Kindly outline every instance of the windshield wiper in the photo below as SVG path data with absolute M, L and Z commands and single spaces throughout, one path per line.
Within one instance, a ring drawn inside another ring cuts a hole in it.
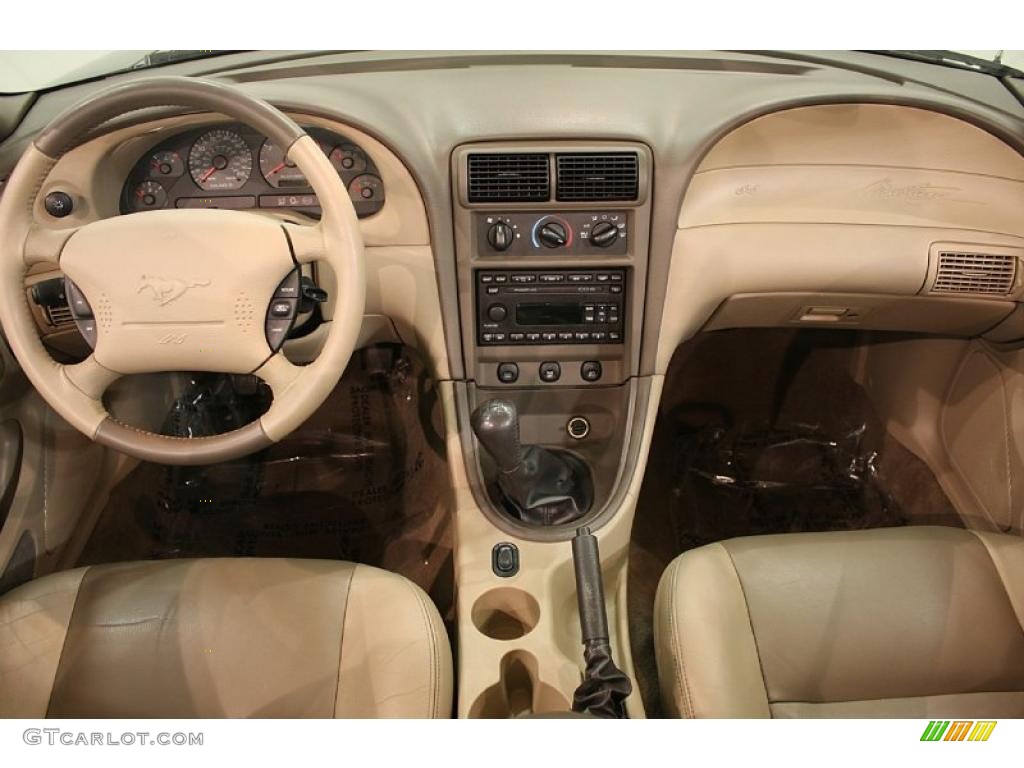
M 158 66 L 213 57 L 227 54 L 241 52 L 229 50 L 157 50 L 149 53 L 129 68 L 132 70 L 145 69 Z
M 1024 77 L 1024 72 L 1015 68 L 996 61 L 992 61 L 956 51 L 944 50 L 873 50 L 865 52 L 972 71 L 990 75 L 1000 78 L 1005 77 Z

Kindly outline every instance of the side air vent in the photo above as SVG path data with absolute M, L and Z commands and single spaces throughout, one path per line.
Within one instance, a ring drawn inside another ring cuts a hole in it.
M 550 199 L 549 155 L 539 153 L 515 153 L 501 154 L 480 153 L 468 155 L 468 198 L 470 203 L 507 202 L 544 202 Z
M 1017 259 L 1011 255 L 999 255 L 971 252 L 949 251 L 939 251 L 936 275 L 931 292 L 982 295 L 1007 295 L 1014 289 L 1016 277 Z
M 632 201 L 638 199 L 639 187 L 639 160 L 636 152 L 614 152 L 610 153 L 576 153 L 556 155 L 556 168 L 557 176 L 556 197 L 558 201 Z

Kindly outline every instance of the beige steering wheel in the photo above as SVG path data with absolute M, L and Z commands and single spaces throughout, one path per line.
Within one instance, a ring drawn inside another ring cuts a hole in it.
M 346 188 L 320 147 L 294 121 L 268 104 L 226 85 L 195 78 L 152 78 L 108 89 L 57 117 L 26 150 L 12 174 L 0 204 L 0 323 L 24 372 L 52 408 L 91 439 L 143 460 L 172 464 L 204 464 L 244 456 L 283 438 L 308 418 L 334 389 L 355 347 L 363 312 L 365 288 L 362 244 L 358 222 Z M 136 109 L 172 105 L 218 113 L 248 124 L 284 148 L 317 193 L 323 216 L 316 226 L 289 225 L 259 214 L 226 210 L 162 210 L 115 217 L 73 228 L 53 229 L 37 224 L 33 211 L 42 185 L 59 158 L 105 121 Z M 165 371 L 202 371 L 258 375 L 273 391 L 273 404 L 256 422 L 222 435 L 198 438 L 169 437 L 136 429 L 112 419 L 101 402 L 105 390 L 122 375 Z M 271 307 L 295 292 L 286 282 L 300 265 L 319 260 L 326 262 L 338 278 L 334 313 L 320 357 L 309 366 L 295 366 L 267 341 Z M 24 283 L 27 269 L 41 264 L 64 272 L 72 291 L 77 287 L 85 316 L 92 315 L 94 352 L 82 363 L 67 366 L 54 362 L 42 344 L 29 307 Z

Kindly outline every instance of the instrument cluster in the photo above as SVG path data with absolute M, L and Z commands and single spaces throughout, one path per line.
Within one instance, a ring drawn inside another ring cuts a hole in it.
M 182 132 L 158 144 L 137 161 L 124 184 L 121 197 L 121 213 L 128 213 L 169 208 L 286 209 L 318 217 L 320 210 L 316 196 L 303 174 L 273 141 L 246 126 L 235 124 L 219 124 Z M 346 185 L 358 216 L 364 218 L 378 212 L 385 203 L 384 184 L 374 163 L 362 148 L 337 134 L 319 127 L 306 127 L 307 132 L 319 144 Z

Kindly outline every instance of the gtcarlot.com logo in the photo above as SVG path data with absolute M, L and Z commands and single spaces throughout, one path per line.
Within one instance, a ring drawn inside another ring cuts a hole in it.
M 75 731 L 55 728 L 47 728 L 41 729 L 31 728 L 23 731 L 23 741 L 29 745 L 66 746 L 203 746 L 204 733 L 164 732 L 124 732 L 120 733 Z
M 930 721 L 920 739 L 922 741 L 987 741 L 995 728 L 997 721 Z

